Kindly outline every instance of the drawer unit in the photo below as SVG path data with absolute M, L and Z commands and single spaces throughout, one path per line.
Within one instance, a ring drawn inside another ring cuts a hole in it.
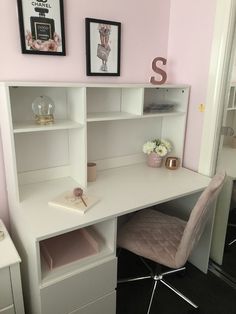
M 13 299 L 12 294 L 11 283 L 9 267 L 4 267 L 6 268 L 0 269 L 0 283 L 1 281 L 0 288 L 0 312 L 1 314 L 1 310 L 13 304 Z
M 69 313 L 76 309 L 77 309 L 114 291 L 116 287 L 117 265 L 117 258 L 113 258 L 96 266 L 80 272 L 58 282 L 41 289 L 41 294 L 42 314 L 53 314 L 51 313 L 62 314 Z
M 115 291 L 110 294 L 91 303 L 79 309 L 72 312 L 66 314 L 96 314 L 100 313 L 109 314 L 115 314 L 116 312 L 116 291 Z
M 24 310 L 23 297 L 21 283 L 20 267 L 19 265 L 21 261 L 17 251 L 7 230 L 0 218 L 0 230 L 3 231 L 4 236 L 0 241 L 0 314 L 25 314 Z

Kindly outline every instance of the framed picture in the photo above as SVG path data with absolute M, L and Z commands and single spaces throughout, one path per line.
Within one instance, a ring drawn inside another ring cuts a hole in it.
M 120 76 L 120 52 L 121 30 L 121 23 L 117 22 L 96 19 L 90 18 L 85 18 L 86 34 L 86 56 L 87 76 Z
M 36 0 L 32 1 L 26 0 L 17 0 L 19 20 L 20 34 L 22 53 L 29 54 L 59 55 L 64 56 L 65 54 L 65 46 L 64 21 L 63 0 Z

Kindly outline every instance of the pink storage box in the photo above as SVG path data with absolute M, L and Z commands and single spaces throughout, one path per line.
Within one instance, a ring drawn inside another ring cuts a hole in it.
M 40 251 L 42 256 L 46 262 L 50 270 L 57 267 L 64 265 L 97 253 L 100 251 L 101 243 L 102 241 L 101 236 L 93 229 L 88 227 L 73 231 L 60 235 L 44 240 L 40 242 Z

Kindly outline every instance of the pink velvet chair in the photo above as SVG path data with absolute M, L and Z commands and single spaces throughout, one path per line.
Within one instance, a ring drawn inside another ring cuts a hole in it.
M 152 208 L 145 209 L 134 214 L 129 221 L 125 223 L 119 231 L 118 236 L 118 246 L 139 255 L 144 264 L 148 266 L 143 257 L 168 267 L 172 268 L 172 270 L 159 274 L 152 272 L 150 275 L 141 277 L 118 280 L 118 283 L 122 283 L 127 282 L 146 279 L 153 279 L 154 283 L 148 308 L 147 313 L 150 313 L 153 298 L 159 281 L 182 298 L 195 308 L 199 307 L 164 280 L 164 277 L 170 274 L 178 272 L 185 269 L 184 266 L 191 252 L 200 238 L 206 224 L 210 211 L 211 205 L 214 201 L 219 193 L 224 183 L 225 177 L 225 173 L 219 173 L 214 176 L 207 188 L 203 191 L 191 212 L 189 219 L 185 221 L 176 217 L 164 214 Z

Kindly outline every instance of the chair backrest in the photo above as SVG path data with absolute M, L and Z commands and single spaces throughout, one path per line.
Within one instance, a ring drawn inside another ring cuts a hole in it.
M 203 191 L 193 209 L 190 215 L 189 219 L 187 223 L 179 246 L 176 253 L 175 260 L 177 267 L 183 266 L 187 260 L 192 250 L 199 240 L 203 232 L 203 231 L 211 212 L 212 205 L 216 199 L 220 191 L 223 186 L 225 180 L 226 174 L 221 172 L 215 175 L 210 182 L 207 188 Z

